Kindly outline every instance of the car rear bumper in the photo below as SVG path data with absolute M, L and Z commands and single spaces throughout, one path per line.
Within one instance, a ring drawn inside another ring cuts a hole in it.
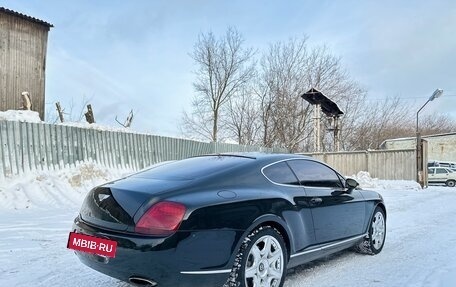
M 117 241 L 117 249 L 115 258 L 109 258 L 93 254 L 75 251 L 81 262 L 95 270 L 128 283 L 130 277 L 137 277 L 155 281 L 160 286 L 222 286 L 228 278 L 230 270 L 233 264 L 233 251 L 243 231 L 225 230 L 212 230 L 206 231 L 178 232 L 168 238 L 156 238 L 104 230 L 87 224 L 76 217 L 73 226 L 73 231 L 80 233 Z

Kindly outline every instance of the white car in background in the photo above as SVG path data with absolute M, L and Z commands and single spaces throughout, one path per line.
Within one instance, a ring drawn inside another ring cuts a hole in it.
M 431 184 L 445 184 L 450 187 L 454 187 L 456 184 L 456 172 L 455 172 L 449 168 L 443 167 L 428 167 L 428 183 Z
M 445 161 L 441 161 L 433 160 L 428 162 L 428 167 L 443 167 L 448 168 L 454 171 L 456 171 L 456 162 Z

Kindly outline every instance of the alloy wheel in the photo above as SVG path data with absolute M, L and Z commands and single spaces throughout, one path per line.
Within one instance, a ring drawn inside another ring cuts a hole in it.
M 382 212 L 376 212 L 372 221 L 372 243 L 375 249 L 377 249 L 377 250 L 381 248 L 383 244 L 385 236 L 385 221 Z
M 245 286 L 252 287 L 276 287 L 280 284 L 284 266 L 284 253 L 277 239 L 270 235 L 266 235 L 259 238 L 251 248 L 248 254 L 245 270 Z

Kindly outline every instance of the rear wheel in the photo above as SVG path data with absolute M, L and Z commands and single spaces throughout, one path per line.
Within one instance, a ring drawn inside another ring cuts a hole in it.
M 229 279 L 225 286 L 254 287 L 282 287 L 285 279 L 287 255 L 287 250 L 280 232 L 274 228 L 269 226 L 265 226 L 256 229 L 246 237 L 238 254 L 232 271 Z
M 446 185 L 450 187 L 454 187 L 456 185 L 456 181 L 454 180 L 448 180 L 447 182 L 446 180 Z
M 376 207 L 375 211 L 370 223 L 369 232 L 366 238 L 360 243 L 356 246 L 356 250 L 361 253 L 366 254 L 374 255 L 380 253 L 383 248 L 386 235 L 386 225 L 385 214 L 382 208 Z

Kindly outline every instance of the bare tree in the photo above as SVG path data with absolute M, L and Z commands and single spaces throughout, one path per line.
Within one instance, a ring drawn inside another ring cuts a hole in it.
M 186 137 L 193 138 L 198 140 L 202 140 L 213 141 L 211 125 L 213 121 L 213 114 L 211 111 L 210 107 L 203 102 L 197 101 L 199 99 L 195 98 L 192 104 L 193 109 L 191 113 L 183 112 L 183 116 L 181 126 L 181 131 Z
M 252 89 L 253 95 L 257 98 L 258 106 L 258 113 L 260 124 L 260 131 L 261 136 L 257 143 L 266 147 L 270 147 L 274 146 L 276 139 L 273 130 L 274 130 L 273 121 L 272 117 L 273 113 L 274 95 L 269 92 L 269 88 L 266 81 L 262 81 L 262 78 L 257 78 L 255 82 L 255 88 Z
M 401 100 L 397 97 L 390 97 L 380 101 L 366 101 L 363 105 L 362 110 L 357 116 L 357 120 L 351 127 L 351 135 L 345 139 L 345 148 L 349 150 L 357 150 L 376 149 L 385 139 L 399 136 L 403 137 L 410 133 L 407 116 L 405 115 L 401 106 Z
M 443 114 L 439 115 L 432 114 L 434 115 L 427 115 L 420 119 L 420 130 L 422 135 L 429 135 L 443 133 L 456 132 L 456 120 L 447 115 Z
M 133 109 L 132 111 L 131 109 L 124 123 L 122 123 L 117 119 L 117 115 L 115 118 L 115 119 L 117 123 L 125 128 L 129 128 L 130 127 L 134 117 Z
M 53 123 L 61 122 L 64 117 L 66 122 L 81 122 L 84 116 L 85 109 L 88 104 L 92 99 L 92 97 L 88 98 L 85 96 L 83 96 L 78 104 L 74 100 L 72 97 L 70 101 L 71 102 L 67 103 L 67 107 L 60 102 L 52 103 L 46 103 L 46 105 L 54 105 L 58 108 L 54 109 L 46 108 L 46 121 Z M 58 103 L 60 107 L 57 107 L 57 103 Z
M 194 87 L 197 93 L 192 103 L 193 111 L 191 114 L 184 113 L 183 120 L 183 129 L 189 132 L 198 134 L 215 142 L 217 141 L 222 117 L 227 105 L 236 92 L 249 82 L 254 74 L 254 66 L 252 63 L 254 53 L 252 49 L 243 47 L 244 40 L 240 33 L 234 28 L 229 28 L 224 37 L 217 40 L 212 32 L 200 35 L 191 55 L 197 65 L 196 76 Z
M 334 55 L 324 46 L 311 47 L 308 43 L 306 37 L 272 44 L 262 56 L 258 71 L 254 72 L 253 50 L 242 48 L 243 39 L 235 29 L 230 28 L 222 39 L 216 39 L 212 33 L 200 34 L 192 55 L 198 67 L 194 86 L 197 93 L 192 102 L 193 110 L 189 113 L 184 113 L 182 129 L 198 138 L 216 141 L 225 136 L 235 138 L 241 144 L 260 144 L 268 147 L 279 146 L 294 151 L 312 151 L 313 143 L 313 130 L 311 108 L 300 96 L 311 87 L 317 88 L 336 103 L 344 113 L 339 122 L 341 146 L 343 150 L 352 150 L 375 149 L 386 139 L 414 135 L 414 114 L 399 97 L 390 97 L 383 100 L 367 100 L 367 92 L 349 74 L 343 66 L 340 58 Z M 446 116 L 434 116 L 422 117 L 421 124 L 422 134 L 431 134 L 454 131 L 456 127 L 456 121 Z M 333 150 L 333 133 L 323 132 L 321 136 L 323 151 Z M 330 121 L 325 118 L 322 122 L 322 129 L 330 129 Z
M 63 109 L 62 108 L 60 104 L 60 102 L 56 102 L 56 104 L 55 102 L 56 108 L 60 122 L 63 123 L 64 121 Z
M 325 46 L 317 47 L 310 47 L 307 43 L 307 37 L 300 39 L 292 39 L 287 42 L 279 42 L 270 46 L 269 51 L 263 57 L 261 63 L 261 78 L 257 94 L 260 98 L 260 105 L 262 120 L 263 143 L 267 146 L 277 145 L 287 148 L 292 151 L 308 151 L 312 145 L 312 123 L 311 108 L 307 102 L 303 101 L 300 96 L 313 86 L 341 105 L 348 105 L 352 102 L 361 100 L 364 93 L 357 83 L 350 78 L 347 72 L 343 69 L 340 59 L 331 54 Z
M 351 136 L 346 139 L 345 144 L 347 149 L 354 150 L 377 149 L 385 140 L 404 137 L 414 137 L 416 132 L 415 121 L 415 109 L 406 108 L 411 105 L 405 102 L 398 97 L 389 97 L 382 100 L 366 101 L 362 104 L 363 108 L 359 114 L 356 123 L 353 124 L 352 129 Z M 423 116 L 420 120 L 420 130 L 423 135 L 427 135 L 451 132 L 456 131 L 456 121 L 450 117 L 445 115 L 433 115 Z
M 307 116 L 309 107 L 298 97 L 309 87 L 305 81 L 305 73 L 308 69 L 308 51 L 306 38 L 300 40 L 291 40 L 285 43 L 279 42 L 270 46 L 268 52 L 262 57 L 261 64 L 261 74 L 260 87 L 258 88 L 261 101 L 261 111 L 263 127 L 263 144 L 268 146 L 277 145 L 293 150 L 297 150 L 297 146 L 306 137 L 305 128 L 309 119 Z
M 261 124 L 259 120 L 259 109 L 257 108 L 258 104 L 253 94 L 251 89 L 243 89 L 240 93 L 231 99 L 230 99 L 228 107 L 228 115 L 225 119 L 225 125 L 230 136 L 234 134 L 239 144 L 248 145 L 252 145 L 256 143 L 260 128 L 261 128 Z
M 91 105 L 92 104 L 88 104 L 87 107 L 87 111 L 84 115 L 86 119 L 86 121 L 90 124 L 96 123 L 95 122 L 94 115 Z

